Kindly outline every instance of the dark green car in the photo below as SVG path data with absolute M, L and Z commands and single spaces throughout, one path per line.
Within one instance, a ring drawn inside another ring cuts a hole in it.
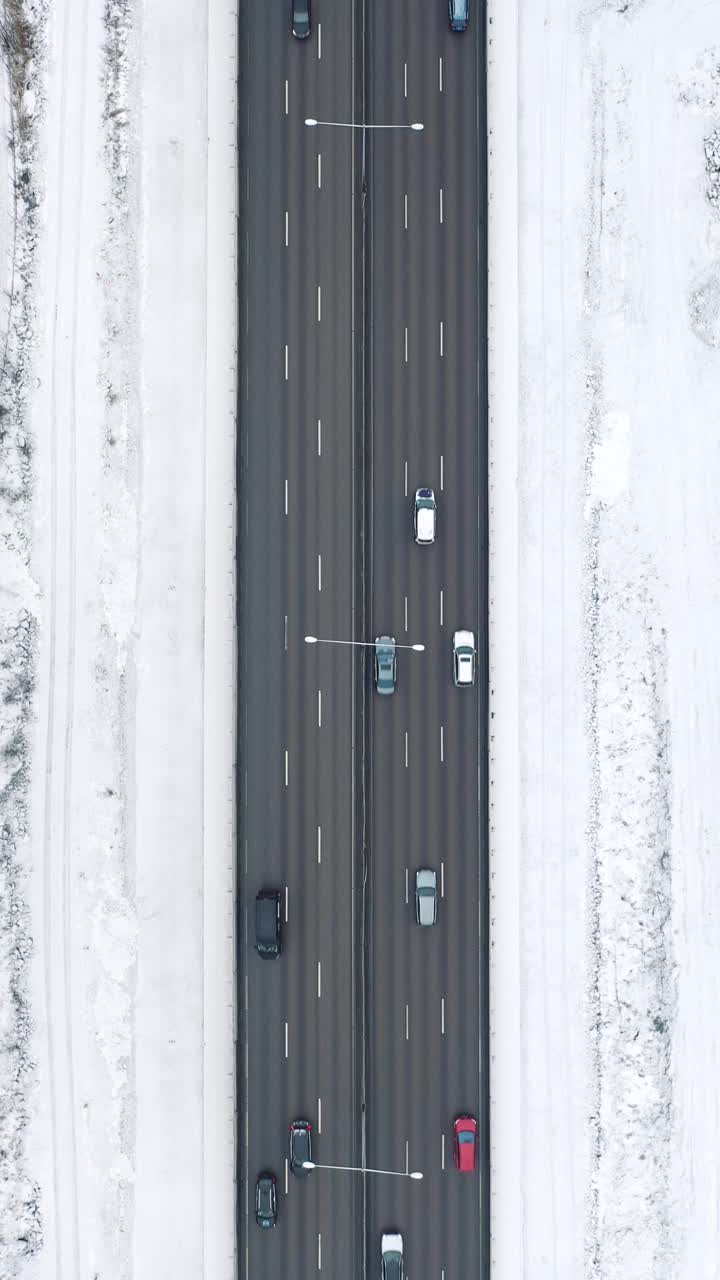
M 374 659 L 375 673 L 375 683 L 378 694 L 389 695 L 395 691 L 396 681 L 396 643 L 394 638 L 389 636 L 381 636 L 376 638 Z

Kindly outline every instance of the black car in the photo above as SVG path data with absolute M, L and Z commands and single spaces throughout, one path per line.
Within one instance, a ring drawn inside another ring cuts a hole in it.
M 256 911 L 255 915 L 256 931 L 255 949 L 262 958 L 273 958 L 279 956 L 281 952 L 281 893 L 276 890 L 263 889 L 259 892 L 256 898 Z
M 303 1162 L 312 1160 L 311 1147 L 311 1123 L 305 1120 L 294 1120 L 290 1126 L 290 1171 L 297 1176 L 306 1176 L 309 1171 L 303 1167 Z
M 304 39 L 308 37 L 311 31 L 310 0 L 292 0 L 292 35 L 299 39 Z
M 255 1213 L 257 1225 L 264 1229 L 274 1228 L 277 1222 L 277 1202 L 276 1179 L 272 1173 L 265 1172 L 258 1175 L 256 1184 Z
M 451 30 L 457 32 L 461 32 L 467 29 L 469 18 L 469 0 L 448 0 L 449 22 Z

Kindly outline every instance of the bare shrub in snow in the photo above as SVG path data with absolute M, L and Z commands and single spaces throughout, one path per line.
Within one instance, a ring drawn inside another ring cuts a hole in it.
M 690 324 L 695 335 L 708 346 L 714 349 L 720 348 L 720 262 L 716 261 L 711 266 L 690 294 L 689 301 Z

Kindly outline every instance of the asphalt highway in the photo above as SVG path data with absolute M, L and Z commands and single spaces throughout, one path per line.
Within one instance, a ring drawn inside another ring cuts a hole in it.
M 426 653 L 399 652 L 397 694 L 371 700 L 371 796 L 368 1165 L 423 1171 L 424 1180 L 369 1178 L 368 1252 L 379 1257 L 380 1234 L 388 1229 L 403 1232 L 406 1272 L 415 1280 L 487 1275 L 488 1135 L 479 1043 L 484 1020 L 486 863 L 484 790 L 486 703 L 486 409 L 484 189 L 484 24 L 477 10 L 466 34 L 449 32 L 446 5 L 429 0 L 390 5 L 370 0 L 368 122 L 422 121 L 423 132 L 377 131 L 369 135 L 371 470 L 371 602 L 373 631 L 393 634 L 399 643 L 425 643 Z M 453 1166 L 452 1125 L 459 1113 L 471 1113 L 481 1122 L 480 1175 L 460 1175 Z M 458 628 L 474 630 L 480 658 L 476 689 L 457 689 L 452 680 L 452 632 Z M 413 883 L 417 867 L 434 867 L 442 890 L 436 926 L 421 930 L 414 921 Z M 434 488 L 438 506 L 436 544 L 416 546 L 412 531 L 413 492 L 422 485 Z
M 488 1275 L 486 740 L 487 719 L 484 15 L 476 4 L 465 35 L 449 33 L 445 0 L 313 0 L 313 36 L 301 43 L 289 36 L 290 2 L 240 6 L 240 382 L 238 466 L 239 646 L 239 1014 L 238 1237 L 241 1275 L 287 1280 L 321 1271 L 339 1276 L 379 1275 L 381 1231 L 401 1230 L 411 1279 Z M 399 652 L 397 693 L 383 700 L 373 692 L 371 651 L 303 643 L 303 636 L 370 640 L 382 632 L 426 645 L 425 653 Z M 316 1170 L 300 1181 L 286 1171 L 289 1123 L 294 1117 L 310 1119 L 317 1162 L 359 1165 L 392 1170 L 423 1170 L 424 1181 Z M 263 886 L 283 892 L 283 955 L 265 962 L 254 953 L 254 896 Z M 477 1116 L 481 1131 L 479 1173 L 461 1177 L 453 1168 L 452 1121 L 462 1111 Z M 435 867 L 442 890 L 437 925 L 423 931 L 414 923 L 413 877 L 417 866 Z M 474 691 L 452 686 L 451 637 L 457 627 L 476 631 L 479 667 Z M 417 547 L 412 537 L 412 496 L 421 484 L 436 489 L 439 529 L 434 547 Z M 278 1178 L 278 1226 L 263 1232 L 254 1224 L 254 1178 L 265 1169 Z M 304 126 L 304 119 L 359 121 L 371 124 L 423 121 L 424 131 L 366 131 Z M 365 245 L 367 315 L 360 313 Z M 363 92 L 363 20 L 367 61 Z

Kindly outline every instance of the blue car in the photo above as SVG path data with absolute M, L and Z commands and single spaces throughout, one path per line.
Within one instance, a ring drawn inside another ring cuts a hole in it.
M 469 0 L 448 0 L 449 18 L 449 22 L 451 30 L 457 32 L 461 32 L 467 29 L 469 18 Z
M 395 692 L 396 680 L 396 643 L 394 638 L 389 636 L 381 636 L 376 638 L 374 659 L 375 673 L 375 683 L 378 694 L 389 695 Z

